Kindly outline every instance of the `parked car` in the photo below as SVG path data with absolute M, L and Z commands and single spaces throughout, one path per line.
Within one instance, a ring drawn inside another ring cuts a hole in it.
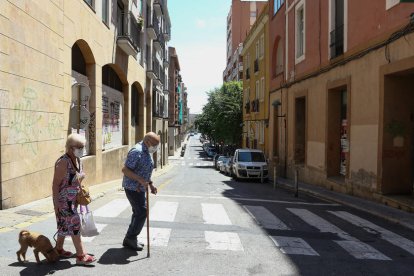
M 219 170 L 221 173 L 225 173 L 225 168 L 227 163 L 229 159 L 230 158 L 226 157 L 225 158 L 218 162 L 219 166 Z
M 216 149 L 214 147 L 210 147 L 207 149 L 207 153 L 208 157 L 214 157 L 215 153 L 216 155 Z
M 264 154 L 261 150 L 247 149 L 237 149 L 234 156 L 232 168 L 233 170 L 233 175 L 236 180 L 241 179 L 260 179 L 263 177 L 267 182 L 268 176 L 268 166 L 267 161 Z
M 216 154 L 213 159 L 214 161 L 214 166 L 216 170 L 219 170 L 219 162 L 224 160 L 228 157 L 222 155 Z M 217 159 L 216 158 L 215 160 L 216 156 L 218 156 Z
M 227 175 L 232 176 L 233 172 L 232 174 L 232 169 L 233 161 L 234 157 L 232 156 L 230 156 L 225 165 L 225 172 L 223 172 Z
M 217 168 L 217 161 L 220 156 L 221 156 L 223 155 L 216 153 L 218 154 L 214 155 L 213 159 L 214 165 L 213 164 L 214 168 L 218 169 Z

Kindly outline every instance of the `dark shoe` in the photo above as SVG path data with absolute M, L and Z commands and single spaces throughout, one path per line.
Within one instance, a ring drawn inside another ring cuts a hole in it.
M 123 246 L 131 249 L 136 251 L 140 251 L 143 250 L 143 246 L 140 245 L 140 243 L 138 243 L 135 241 L 133 241 L 129 239 L 124 239 L 123 242 Z

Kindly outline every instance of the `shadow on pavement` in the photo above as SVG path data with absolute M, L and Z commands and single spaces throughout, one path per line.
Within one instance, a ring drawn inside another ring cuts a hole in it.
M 147 258 L 145 253 L 142 253 L 143 257 L 139 258 L 140 259 L 129 260 L 131 257 L 138 256 L 138 252 L 125 248 L 110 248 L 102 255 L 98 261 L 99 264 L 108 265 L 114 265 L 112 264 L 121 265 L 128 264 L 132 262 L 138 261 Z
M 38 264 L 35 262 L 17 262 L 9 264 L 9 266 L 16 267 L 26 267 L 20 273 L 20 275 L 49 275 L 53 274 L 57 271 L 69 269 L 70 268 L 74 266 L 67 260 L 63 260 L 65 261 L 59 261 L 53 264 L 49 264 L 45 262 L 40 263 L 42 264 Z

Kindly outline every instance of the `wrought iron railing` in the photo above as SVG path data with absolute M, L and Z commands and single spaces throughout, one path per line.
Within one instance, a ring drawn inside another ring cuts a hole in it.
M 120 39 L 126 39 L 132 44 L 135 49 L 135 50 L 139 51 L 140 47 L 140 31 L 141 31 L 138 25 L 137 20 L 133 14 L 132 15 L 132 11 L 127 13 L 122 13 L 121 16 L 120 24 L 118 27 L 118 34 L 117 38 Z
M 344 26 L 342 25 L 337 27 L 332 31 L 330 33 L 330 43 L 331 59 L 343 54 L 344 50 Z

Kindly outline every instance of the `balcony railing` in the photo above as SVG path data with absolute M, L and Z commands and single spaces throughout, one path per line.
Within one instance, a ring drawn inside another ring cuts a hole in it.
M 344 50 L 344 26 L 342 25 L 336 28 L 332 31 L 330 33 L 330 43 L 331 59 L 343 54 Z
M 259 71 L 259 62 L 257 58 L 254 62 L 254 71 L 255 73 Z
M 164 1 L 162 0 L 154 0 L 153 6 L 155 11 L 158 16 L 161 16 L 163 12 Z
M 154 45 L 157 50 L 160 51 L 165 52 L 165 44 L 164 35 L 163 35 L 158 32 L 159 33 L 155 32 L 157 33 L 157 37 L 154 41 Z
M 164 36 L 164 38 L 167 42 L 168 41 L 171 39 L 171 27 L 170 25 L 166 25 L 164 28 L 163 32 Z
M 246 71 L 246 79 L 250 79 L 250 68 L 247 68 Z
M 250 114 L 250 102 L 248 101 L 245 105 L 245 110 L 246 114 Z
M 259 99 L 254 99 L 256 100 L 251 101 L 251 106 L 252 112 L 259 112 L 260 108 L 259 109 L 260 104 Z
M 141 30 L 138 25 L 137 20 L 133 14 L 130 12 L 128 13 L 122 13 L 118 24 L 118 28 L 117 43 L 122 50 L 129 55 L 135 56 L 139 51 L 140 47 L 140 32 Z

